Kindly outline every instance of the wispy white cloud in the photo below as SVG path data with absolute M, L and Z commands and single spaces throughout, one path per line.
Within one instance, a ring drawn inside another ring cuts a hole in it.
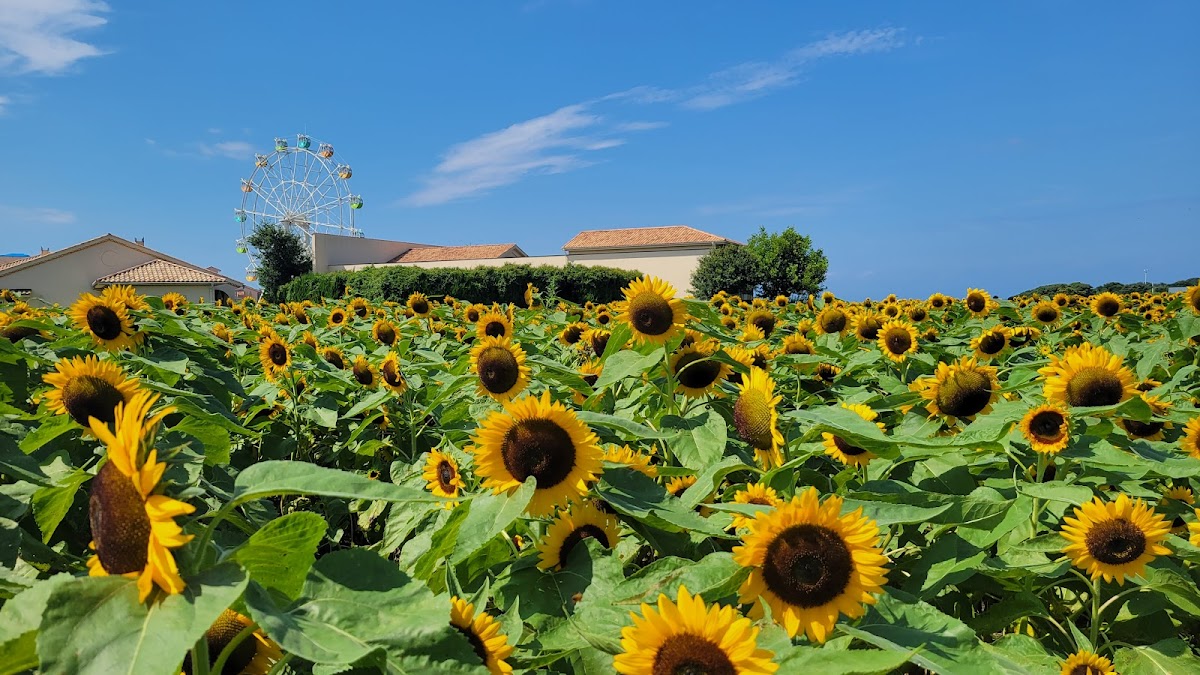
M 247 141 L 221 141 L 213 143 L 203 143 L 199 144 L 199 154 L 206 157 L 221 157 L 240 160 L 253 158 L 255 151 L 255 147 Z
M 867 186 L 852 186 L 824 193 L 784 195 L 759 195 L 740 201 L 702 205 L 696 208 L 697 214 L 704 216 L 738 215 L 743 216 L 768 218 L 811 217 L 827 215 L 844 206 L 862 198 L 871 188 Z
M 0 95 L 0 115 L 3 115 L 7 107 L 12 102 L 10 97 L 6 96 Z
M 74 213 L 60 209 L 43 207 L 28 207 L 0 204 L 0 223 L 3 223 L 5 228 L 23 225 L 63 225 L 75 223 L 77 219 Z
M 106 3 L 96 0 L 4 0 L 0 5 L 0 71 L 16 74 L 36 74 L 51 75 L 63 72 L 82 59 L 103 55 L 107 52 L 96 46 L 73 37 L 77 33 L 101 27 L 108 21 L 101 15 L 111 10 Z

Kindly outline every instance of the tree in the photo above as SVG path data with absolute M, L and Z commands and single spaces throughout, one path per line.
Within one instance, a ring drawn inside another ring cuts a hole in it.
M 708 298 L 722 290 L 744 296 L 752 295 L 759 282 L 759 266 L 752 254 L 744 247 L 736 244 L 717 246 L 699 260 L 698 265 L 691 278 L 692 293 L 699 298 Z
M 257 252 L 258 258 L 257 276 L 267 301 L 276 302 L 280 299 L 275 296 L 279 288 L 291 280 L 312 271 L 312 260 L 306 241 L 288 227 L 276 224 L 260 224 L 254 230 L 247 241 Z
M 781 233 L 767 233 L 764 227 L 749 239 L 745 247 L 757 262 L 759 292 L 765 297 L 816 294 L 822 289 L 828 268 L 828 261 L 822 250 L 813 248 L 810 237 L 800 234 L 791 226 Z

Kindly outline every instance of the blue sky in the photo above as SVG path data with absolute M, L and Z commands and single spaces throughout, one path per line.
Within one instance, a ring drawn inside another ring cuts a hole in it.
M 1145 268 L 1160 282 L 1197 275 L 1200 244 L 1200 4 L 1192 2 L 662 3 L 538 0 L 521 3 L 97 2 L 90 0 L 0 0 L 0 136 L 7 160 L 0 168 L 0 220 L 5 252 L 58 248 L 105 232 L 146 239 L 149 246 L 238 276 L 246 261 L 234 251 L 239 179 L 249 174 L 254 151 L 269 152 L 273 137 L 304 132 L 333 144 L 354 169 L 353 187 L 367 202 L 358 221 L 368 236 L 445 244 L 515 242 L 532 255 L 553 253 L 578 230 L 685 223 L 742 241 L 761 226 L 807 232 L 830 259 L 829 287 L 843 297 L 918 296 L 982 286 L 1003 295 L 1051 281 L 1140 281 Z

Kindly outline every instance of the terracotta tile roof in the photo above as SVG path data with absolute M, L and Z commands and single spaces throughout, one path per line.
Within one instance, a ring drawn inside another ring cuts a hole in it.
M 118 284 L 162 284 L 185 283 L 223 283 L 228 281 L 225 276 L 197 268 L 180 265 L 161 259 L 156 259 L 96 280 L 95 286 Z
M 27 256 L 6 256 L 0 257 L 0 270 L 7 269 L 39 258 L 42 254 Z
M 426 262 L 483 259 L 507 257 L 528 257 L 516 244 L 508 244 L 494 244 L 451 246 L 425 246 L 414 248 L 389 261 L 393 263 Z
M 731 240 L 684 225 L 582 231 L 563 246 L 565 250 L 611 248 L 633 248 L 714 243 L 738 243 Z

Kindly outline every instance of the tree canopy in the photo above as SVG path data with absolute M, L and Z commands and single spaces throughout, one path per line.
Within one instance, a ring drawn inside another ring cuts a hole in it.
M 257 276 L 266 300 L 273 302 L 280 300 L 277 296 L 279 288 L 291 280 L 312 271 L 312 258 L 305 240 L 289 228 L 279 224 L 260 224 L 254 230 L 247 241 L 257 251 L 258 259 Z
M 698 297 L 710 296 L 721 290 L 742 295 L 785 296 L 815 294 L 822 289 L 828 269 L 828 261 L 821 249 L 813 248 L 810 237 L 800 234 L 792 226 L 781 232 L 769 233 L 763 228 L 751 237 L 745 246 L 730 245 L 720 246 L 701 258 L 692 278 L 692 291 Z

